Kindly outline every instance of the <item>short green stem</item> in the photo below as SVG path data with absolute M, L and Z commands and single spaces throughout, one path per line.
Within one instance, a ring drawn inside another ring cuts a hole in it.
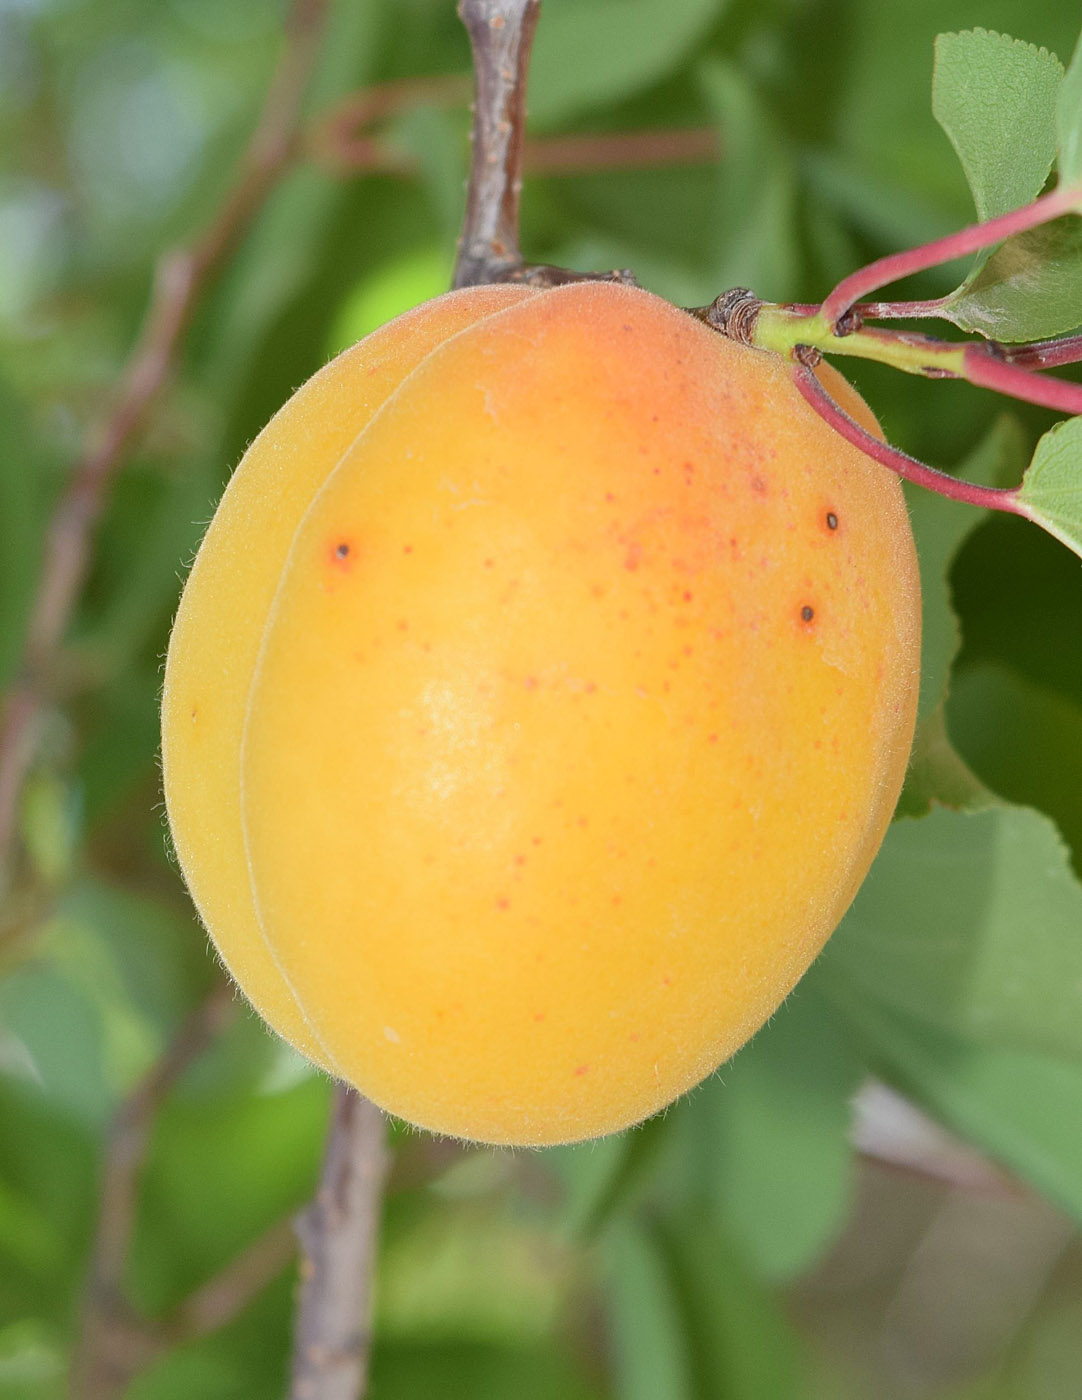
M 807 345 L 829 355 L 845 355 L 884 363 L 911 374 L 937 378 L 965 378 L 964 347 L 915 333 L 890 331 L 861 327 L 839 335 L 819 309 L 811 314 L 781 305 L 765 303 L 761 306 L 750 333 L 751 345 L 790 357 L 795 345 Z

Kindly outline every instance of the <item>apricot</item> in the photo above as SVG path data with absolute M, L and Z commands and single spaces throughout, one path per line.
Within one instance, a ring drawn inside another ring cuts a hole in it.
M 760 1027 L 802 975 L 844 913 L 880 844 L 904 776 L 915 717 L 919 663 L 919 584 L 912 536 L 897 479 L 838 437 L 806 406 L 778 357 L 732 344 L 656 296 L 591 282 L 543 292 L 497 286 L 441 296 L 369 336 L 302 387 L 249 449 L 223 498 L 185 588 L 167 660 L 163 715 L 165 797 L 178 857 L 200 912 L 228 968 L 270 1025 L 391 1112 L 436 1131 L 497 1143 L 544 1144 L 598 1136 L 644 1119 L 710 1073 Z M 825 369 L 833 393 L 869 428 L 875 421 L 842 379 Z

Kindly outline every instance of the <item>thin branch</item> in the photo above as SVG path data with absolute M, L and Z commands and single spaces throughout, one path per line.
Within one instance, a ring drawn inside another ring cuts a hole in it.
M 194 1291 L 158 1325 L 165 1346 L 172 1347 L 208 1336 L 232 1322 L 260 1292 L 281 1274 L 297 1253 L 297 1243 L 293 1222 L 287 1219 L 277 1222 L 244 1251 L 233 1259 L 217 1274 Z
M 523 166 L 526 174 L 560 177 L 615 170 L 639 170 L 714 163 L 721 157 L 721 144 L 714 128 L 689 127 L 526 138 L 523 149 Z M 351 112 L 314 130 L 308 142 L 312 156 L 326 168 L 341 174 L 385 173 L 401 176 L 416 175 L 421 168 L 417 159 L 370 129 L 385 113 L 369 114 L 358 102 L 359 122 Z M 401 85 L 413 98 L 402 106 L 457 105 L 462 90 L 460 78 L 412 80 Z
M 1082 335 L 1075 334 L 1048 340 L 1015 345 L 999 344 L 998 350 L 1003 359 L 1012 364 L 1038 369 L 1074 364 L 1082 360 Z
M 963 481 L 937 469 L 930 467 L 871 434 L 847 414 L 814 374 L 814 364 L 818 359 L 818 351 L 801 354 L 808 348 L 797 346 L 792 373 L 797 388 L 815 411 L 844 438 L 866 454 L 906 479 L 956 501 L 1013 514 L 1026 515 L 1016 488 L 991 488 Z
M 1004 358 L 996 349 L 983 345 L 972 343 L 966 345 L 963 355 L 965 378 L 972 384 L 992 389 L 1017 399 L 1069 414 L 1082 414 L 1082 385 L 1050 377 L 1045 377 L 1025 367 L 1025 354 Z
M 472 159 L 463 232 L 460 239 L 453 283 L 456 288 L 497 281 L 521 265 L 518 230 L 525 124 L 526 74 L 541 0 L 460 0 L 459 13 L 469 35 L 473 55 L 476 87 Z
M 1019 1182 L 967 1142 L 961 1140 L 895 1090 L 876 1080 L 867 1080 L 852 1100 L 852 1119 L 849 1136 L 854 1149 L 869 1162 L 930 1181 L 993 1196 L 1020 1198 L 1026 1192 Z
M 402 79 L 375 85 L 351 94 L 314 122 L 304 140 L 306 152 L 326 167 L 352 173 L 375 170 L 390 170 L 397 173 L 408 173 L 412 167 L 408 159 L 374 139 L 372 129 L 396 114 L 425 107 L 461 106 L 467 101 L 471 90 L 470 78 L 459 74 L 442 74 Z
M 972 253 L 1079 209 L 1080 193 L 1077 189 L 1060 188 L 1021 208 L 971 226 L 921 246 L 883 257 L 843 279 L 822 303 L 822 313 L 829 326 L 835 326 L 844 314 L 869 293 L 914 273 Z
M 301 1286 L 295 1330 L 291 1400 L 357 1400 L 365 1391 L 371 1339 L 371 1314 L 375 1251 L 383 1186 L 388 1166 L 384 1117 L 380 1109 L 348 1086 L 339 1085 L 335 1092 L 326 1154 L 316 1198 L 296 1222 L 302 1247 Z
M 365 1392 L 370 1348 L 374 1264 L 382 1192 L 389 1164 L 382 1110 L 345 1084 L 335 1090 L 326 1155 L 315 1200 L 297 1222 L 302 1246 L 301 1285 L 295 1329 L 291 1400 L 358 1400 Z M 524 270 L 517 236 L 524 139 L 526 74 L 540 0 L 461 0 L 459 12 L 470 36 L 476 76 L 476 100 L 472 156 L 465 222 L 456 260 L 454 286 L 463 287 L 497 281 Z
M 713 127 L 654 129 L 605 133 L 584 133 L 564 136 L 527 139 L 524 146 L 524 163 L 527 173 L 542 175 L 572 175 L 602 170 L 668 168 L 675 165 L 710 164 L 721 158 L 721 145 L 718 133 Z
M 134 1224 L 140 1178 L 156 1113 L 185 1071 L 222 1030 L 236 1007 L 232 987 L 223 979 L 189 1016 L 161 1057 L 122 1103 L 110 1127 L 105 1155 L 99 1213 L 86 1281 L 78 1341 L 73 1362 L 70 1393 L 73 1400 L 102 1400 L 116 1393 L 120 1378 L 128 1379 L 147 1362 L 146 1350 L 131 1345 L 133 1338 L 146 1334 L 146 1325 L 135 1318 L 123 1295 L 123 1280 Z
M 43 562 L 23 648 L 18 679 L 7 698 L 0 721 L 0 881 L 6 867 L 16 823 L 19 795 L 33 760 L 55 660 L 89 566 L 92 537 L 114 477 L 134 445 L 152 407 L 168 381 L 195 307 L 229 252 L 259 211 L 294 153 L 304 93 L 314 65 L 325 20 L 327 0 L 294 0 L 287 24 L 286 45 L 260 117 L 223 204 L 201 238 L 189 248 L 165 253 L 157 266 L 149 309 L 111 409 L 87 434 L 85 447 L 50 521 L 44 543 Z

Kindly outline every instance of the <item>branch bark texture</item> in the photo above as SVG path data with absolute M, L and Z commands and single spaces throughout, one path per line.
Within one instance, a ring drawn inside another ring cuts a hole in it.
M 73 1400 L 105 1400 L 120 1393 L 158 1350 L 145 1323 L 137 1317 L 124 1297 L 123 1280 L 134 1223 L 140 1178 L 156 1113 L 185 1071 L 221 1031 L 235 1007 L 232 988 L 223 979 L 185 1021 L 167 1049 L 120 1106 L 111 1124 L 107 1142 L 98 1218 L 85 1288 L 79 1335 L 72 1366 L 70 1392 Z
M 365 1391 L 370 1350 L 375 1253 L 383 1186 L 388 1166 L 384 1115 L 380 1109 L 348 1086 L 340 1085 L 335 1090 L 329 1135 L 319 1188 L 311 1205 L 297 1218 L 297 1232 L 302 1246 L 301 1285 L 295 1329 L 291 1400 L 357 1400 Z
M 375 1105 L 346 1085 L 336 1087 L 325 1159 L 316 1198 L 297 1222 L 302 1254 L 290 1400 L 357 1400 L 365 1393 L 370 1349 L 375 1256 L 381 1199 L 388 1166 L 384 1115 Z M 456 261 L 454 287 L 464 287 L 502 280 L 522 271 L 518 226 L 524 143 L 526 75 L 540 0 L 460 0 L 459 13 L 469 35 L 474 57 L 476 89 L 472 157 L 465 220 Z
M 461 0 L 458 11 L 469 35 L 474 61 L 476 92 L 472 137 L 473 152 L 463 233 L 460 240 L 453 283 L 456 288 L 502 280 L 521 266 L 518 229 L 526 114 L 526 76 L 541 0 Z

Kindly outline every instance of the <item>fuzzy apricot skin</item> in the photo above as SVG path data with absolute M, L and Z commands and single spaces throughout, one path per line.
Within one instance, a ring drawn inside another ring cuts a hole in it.
M 227 494 L 187 589 L 168 663 L 164 724 L 167 801 L 180 860 L 223 957 L 268 1020 L 387 1109 L 433 1130 L 491 1142 L 543 1144 L 597 1136 L 643 1119 L 703 1078 L 753 1034 L 798 980 L 843 914 L 876 852 L 902 784 L 914 723 L 919 665 L 919 586 L 912 538 L 897 480 L 830 431 L 801 399 L 779 358 L 735 346 L 647 292 L 589 283 L 490 304 L 492 290 L 453 294 L 479 313 L 458 333 L 441 328 L 449 297 L 411 314 L 440 329 L 430 349 L 383 389 L 347 448 L 339 428 L 376 337 L 355 348 L 349 387 L 330 366 L 311 414 L 275 419 L 282 431 L 245 458 L 250 497 L 267 505 L 260 527 Z M 289 488 L 289 517 L 267 533 L 278 491 Z M 867 410 L 835 375 L 830 386 L 868 424 Z M 230 631 L 224 617 L 239 601 L 244 620 Z
M 346 351 L 307 381 L 285 404 L 249 448 L 229 482 L 188 577 L 171 636 L 163 692 L 163 777 L 173 843 L 193 900 L 231 975 L 271 1027 L 323 1068 L 334 1069 L 267 944 L 253 900 L 241 818 L 240 756 L 250 688 L 267 620 L 290 544 L 302 517 L 340 458 L 403 380 L 434 348 L 481 316 L 513 305 L 530 293 L 515 287 L 490 287 L 466 294 L 453 294 L 401 316 Z

